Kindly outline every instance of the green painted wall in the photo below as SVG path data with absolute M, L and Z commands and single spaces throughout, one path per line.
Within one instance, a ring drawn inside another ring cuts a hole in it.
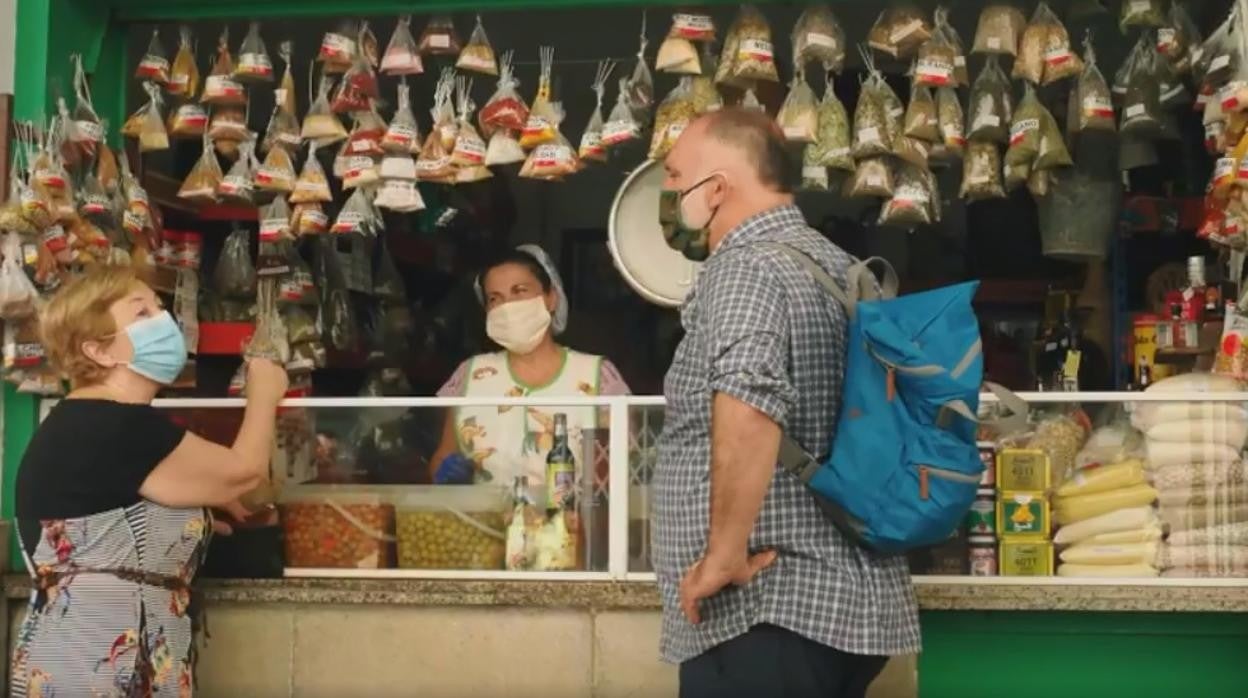
M 922 613 L 923 652 L 919 662 L 919 698 L 1245 698 L 1248 694 L 1248 614 L 1089 612 L 1006 612 L 932 611 Z

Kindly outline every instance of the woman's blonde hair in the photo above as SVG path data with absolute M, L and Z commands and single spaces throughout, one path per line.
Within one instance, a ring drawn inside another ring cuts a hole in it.
M 146 281 L 135 268 L 129 266 L 93 265 L 82 275 L 71 281 L 57 292 L 40 313 L 40 336 L 51 364 L 77 387 L 91 385 L 100 382 L 109 370 L 88 358 L 83 351 L 84 342 L 105 340 L 119 331 L 110 311 L 112 306 L 134 291 L 146 285 Z

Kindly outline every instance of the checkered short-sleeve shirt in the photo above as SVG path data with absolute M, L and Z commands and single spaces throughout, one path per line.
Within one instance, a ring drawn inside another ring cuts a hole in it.
M 872 554 L 846 540 L 826 519 L 799 480 L 777 468 L 750 541 L 751 550 L 776 549 L 778 560 L 743 587 L 730 587 L 703 603 L 701 625 L 691 626 L 679 612 L 678 585 L 683 572 L 704 553 L 708 541 L 711 407 L 713 394 L 720 391 L 757 408 L 777 422 L 810 453 L 825 454 L 838 417 L 846 347 L 844 310 L 794 260 L 760 243 L 782 242 L 805 252 L 842 284 L 851 259 L 807 225 L 796 206 L 781 206 L 750 219 L 731 232 L 706 263 L 681 313 L 686 333 L 665 380 L 666 414 L 654 482 L 653 551 L 664 608 L 661 649 L 666 661 L 683 663 L 761 623 L 774 624 L 841 651 L 871 656 L 916 653 L 920 646 L 917 607 L 904 557 Z

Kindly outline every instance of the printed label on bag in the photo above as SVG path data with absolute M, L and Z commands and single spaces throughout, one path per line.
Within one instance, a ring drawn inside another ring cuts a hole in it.
M 1010 133 L 1010 146 L 1020 144 L 1026 137 L 1028 133 L 1039 129 L 1039 120 L 1035 118 L 1021 120 L 1012 125 Z
M 756 39 L 747 39 L 740 42 L 738 50 L 738 60 L 751 60 L 763 63 L 769 63 L 774 61 L 774 52 L 772 43 L 768 41 Z

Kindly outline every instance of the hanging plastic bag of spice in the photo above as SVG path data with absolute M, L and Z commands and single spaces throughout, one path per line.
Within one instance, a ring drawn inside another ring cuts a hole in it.
M 485 166 L 497 166 L 521 163 L 526 159 L 526 155 L 513 134 L 508 131 L 497 131 L 490 137 L 485 160 Z
M 299 236 L 310 235 L 318 235 L 328 232 L 329 226 L 329 220 L 320 203 L 299 203 L 294 206 L 291 218 L 291 228 L 295 235 Z
M 844 171 L 854 171 L 854 163 L 850 153 L 852 144 L 848 114 L 833 90 L 830 74 L 827 74 L 827 80 L 823 97 L 819 103 L 817 136 L 815 142 L 805 150 L 805 156 L 811 164 Z
M 816 191 L 821 192 L 829 190 L 829 175 L 828 168 L 820 164 L 814 151 L 818 147 L 814 142 L 803 147 L 803 163 L 801 173 L 801 189 L 805 191 Z
M 698 51 L 692 43 L 686 39 L 669 37 L 661 44 L 656 57 L 655 69 L 661 72 L 682 75 L 698 75 L 702 73 L 702 67 Z
M 357 189 L 346 201 L 330 229 L 332 234 L 354 234 L 371 235 L 376 231 L 376 224 L 373 206 L 369 198 L 369 192 L 365 189 Z
M 645 52 L 648 43 L 646 37 L 646 16 L 643 11 L 642 23 L 639 41 L 639 49 L 636 55 L 637 60 L 632 75 L 628 78 L 627 98 L 628 104 L 638 122 L 643 121 L 648 110 L 654 106 L 654 88 L 652 75 L 646 61 Z
M 1078 117 L 1075 121 L 1075 131 L 1081 132 L 1086 130 L 1112 132 L 1116 129 L 1115 117 L 1110 89 L 1096 62 L 1095 52 L 1089 35 L 1084 41 L 1084 67 L 1071 98 L 1078 110 Z
M 254 21 L 249 24 L 249 30 L 240 47 L 238 64 L 235 69 L 235 76 L 239 81 L 262 82 L 272 82 L 274 75 L 274 68 L 266 47 L 260 33 L 260 23 Z
M 228 30 L 222 33 L 219 39 L 217 53 L 210 73 L 206 79 L 201 101 L 208 104 L 243 106 L 246 102 L 246 92 L 244 86 L 234 78 L 235 66 L 228 44 Z
M 1032 166 L 1030 162 L 1014 164 L 1006 163 L 1004 166 L 1004 187 L 1007 193 L 1017 190 L 1026 184 L 1032 173 Z
M 271 148 L 256 173 L 255 178 L 256 187 L 263 191 L 286 193 L 293 192 L 296 179 L 296 175 L 290 153 L 285 148 Z
M 968 139 L 980 141 L 1004 142 L 1008 140 L 1011 111 L 1008 105 L 1008 95 L 1009 85 L 995 58 L 990 56 L 973 84 L 970 96 L 970 107 L 968 111 Z
M 344 156 L 341 173 L 343 191 L 372 185 L 380 181 L 380 172 L 377 159 L 369 156 Z
M 179 138 L 201 138 L 206 131 L 209 121 L 209 116 L 202 106 L 196 103 L 185 103 L 180 105 L 170 114 L 167 125 L 168 135 Z
M 439 183 L 453 183 L 456 172 L 455 168 L 451 161 L 451 154 L 445 147 L 439 134 L 435 131 L 430 133 L 425 142 L 417 161 L 417 174 L 420 181 Z
M 660 159 L 665 156 L 688 125 L 696 117 L 696 111 L 692 102 L 690 86 L 691 79 L 686 77 L 681 79 L 677 85 L 658 106 L 649 155 L 651 159 Z
M 179 48 L 171 67 L 169 81 L 166 87 L 169 94 L 186 99 L 193 99 L 198 92 L 200 77 L 199 69 L 194 53 L 194 40 L 191 28 L 183 25 L 180 29 L 180 39 Z
M 247 205 L 254 204 L 254 186 L 255 172 L 258 167 L 254 153 L 254 141 L 249 141 L 240 142 L 238 160 L 233 164 L 217 186 L 217 195 L 220 199 Z
M 1034 170 L 1050 170 L 1061 167 L 1070 167 L 1073 163 L 1060 128 L 1054 116 L 1045 109 L 1041 115 L 1041 136 L 1034 164 Z
M 1015 56 L 1018 52 L 1018 44 L 1027 21 L 1021 9 L 1011 4 L 997 3 L 986 6 L 980 13 L 971 52 L 979 54 L 991 54 Z
M 1232 38 L 1231 31 L 1232 24 L 1237 22 L 1237 12 L 1232 11 L 1223 23 L 1216 28 L 1194 53 L 1192 70 L 1193 76 L 1197 81 L 1215 87 L 1220 85 L 1231 77 L 1236 72 L 1241 61 L 1237 41 Z
M 883 78 L 881 73 L 878 83 L 879 96 L 886 116 L 885 124 L 889 143 L 895 146 L 903 136 L 903 124 L 905 108 L 900 98 L 892 88 Z
M 246 229 L 236 228 L 227 237 L 215 267 L 213 276 L 215 290 L 223 296 L 246 299 L 251 298 L 256 292 L 257 275 L 251 252 L 251 235 Z
M 605 146 L 611 147 L 622 144 L 640 137 L 641 127 L 635 117 L 628 100 L 628 90 L 629 78 L 621 78 L 618 97 L 603 127 L 602 139 Z
M 803 74 L 799 72 L 792 81 L 789 93 L 786 97 L 775 119 L 789 142 L 811 143 L 816 140 L 818 128 L 818 113 L 815 94 L 807 82 Z
M 1159 80 L 1156 68 L 1158 57 L 1147 36 L 1141 36 L 1137 57 L 1126 77 L 1126 88 L 1122 103 L 1122 111 L 1119 129 L 1121 133 L 1144 139 L 1152 139 L 1160 136 L 1162 111 L 1160 100 Z M 1226 109 L 1226 101 L 1221 105 Z
M 936 8 L 936 28 L 931 37 L 919 47 L 918 54 L 913 71 L 913 78 L 915 83 L 922 86 L 939 87 L 958 84 L 956 59 L 960 56 L 959 50 L 951 43 L 949 33 L 946 29 L 948 25 L 943 8 Z M 964 59 L 962 68 L 965 72 Z
M 214 107 L 209 126 L 209 133 L 213 140 L 218 142 L 223 141 L 241 142 L 251 135 L 246 123 L 246 114 L 243 108 L 237 107 Z
M 1162 27 L 1166 21 L 1166 16 L 1162 0 L 1123 0 L 1121 7 L 1119 21 L 1120 29 L 1126 34 L 1131 27 Z
M 259 215 L 259 239 L 262 244 L 274 244 L 282 240 L 287 240 L 293 237 L 290 220 L 291 216 L 290 208 L 284 198 L 279 196 L 270 203 L 260 208 Z
M 1025 87 L 1024 96 L 1015 110 L 1011 124 L 1009 146 L 1004 160 L 1009 165 L 1029 164 L 1033 162 L 1039 149 L 1041 134 L 1041 125 L 1044 115 L 1048 113 L 1040 103 L 1032 86 L 1029 82 Z
M 1045 66 L 1045 48 L 1049 34 L 1058 20 L 1045 3 L 1041 2 L 1037 6 L 1020 39 L 1016 58 L 1013 66 L 1012 77 L 1025 80 L 1033 84 L 1039 84 L 1043 81 Z
M 909 137 L 933 143 L 937 142 L 941 139 L 936 102 L 929 87 L 918 85 L 917 80 L 911 91 L 910 101 L 905 111 L 903 133 Z
M 750 5 L 744 5 L 738 15 L 736 29 L 737 44 L 729 74 L 734 81 L 749 81 L 760 80 L 772 82 L 780 82 L 775 60 L 771 29 L 765 18 L 758 9 Z
M 384 152 L 382 141 L 387 130 L 387 126 L 375 109 L 356 113 L 354 126 L 348 138 L 345 148 L 346 154 L 354 156 L 363 155 L 374 157 L 380 157 Z
M 114 193 L 120 189 L 120 175 L 118 162 L 113 150 L 105 145 L 99 149 L 95 172 L 97 178 L 107 193 Z
M 384 180 L 397 179 L 416 181 L 417 173 L 415 160 L 409 154 L 391 154 L 383 157 L 380 167 L 380 175 Z
M 508 51 L 501 56 L 499 66 L 499 77 L 496 90 L 479 113 L 478 120 L 482 134 L 492 134 L 498 130 L 519 131 L 523 129 L 528 119 L 529 110 L 517 92 L 519 82 L 515 79 L 512 67 L 513 51 Z
M 967 145 L 963 161 L 963 178 L 960 196 L 971 202 L 1005 197 L 1005 192 L 1001 182 L 1002 170 L 1001 158 L 997 143 L 972 141 Z
M 898 158 L 921 168 L 928 168 L 932 147 L 929 142 L 903 135 L 894 140 L 894 153 Z
M 887 198 L 893 195 L 893 170 L 886 157 L 867 157 L 859 160 L 852 175 L 846 180 L 844 195 L 850 198 Z
M 1083 68 L 1082 61 L 1072 49 L 1069 34 L 1066 28 L 1047 6 L 1042 4 L 1037 10 L 1037 14 L 1042 6 L 1048 13 L 1048 30 L 1045 35 L 1043 53 L 1044 66 L 1042 84 L 1048 85 L 1080 74 Z
M 328 74 L 341 73 L 349 69 L 358 50 L 359 26 L 350 20 L 343 20 L 335 30 L 326 33 L 323 38 L 318 53 L 317 60 L 324 64 L 323 71 Z
M 581 166 L 575 150 L 558 129 L 558 125 L 562 121 L 563 115 L 561 108 L 555 108 L 555 136 L 554 140 L 536 147 L 531 151 L 519 173 L 521 177 L 545 180 L 559 180 L 576 172 Z
M 345 74 L 330 105 L 333 112 L 339 114 L 353 112 L 367 111 L 371 108 L 372 100 L 379 98 L 379 90 L 375 73 L 365 58 L 361 54 L 353 61 L 352 66 Z
M 956 90 L 950 87 L 944 87 L 937 90 L 937 121 L 940 134 L 940 143 L 948 154 L 955 157 L 961 156 L 966 143 L 964 127 L 964 114 Z
M 332 111 L 329 104 L 329 94 L 333 85 L 332 78 L 322 78 L 317 95 L 303 121 L 301 131 L 301 138 L 306 141 L 312 141 L 321 146 L 332 144 L 347 137 L 348 133 L 340 120 Z
M 459 168 L 483 166 L 486 154 L 486 144 L 472 124 L 472 114 L 475 106 L 471 99 L 472 81 L 460 77 L 457 83 L 457 100 L 459 107 L 459 121 L 455 143 L 451 155 L 451 164 Z
M 84 217 L 95 218 L 96 222 L 110 224 L 114 214 L 112 205 L 112 201 L 97 178 L 88 172 L 83 178 L 82 184 L 78 191 L 78 211 L 80 216 Z
M 3 261 L 0 265 L 0 319 L 11 321 L 29 317 L 35 314 L 38 307 L 39 293 L 22 267 L 23 257 L 21 239 L 16 233 L 6 232 L 3 238 Z
M 397 88 L 397 101 L 398 107 L 395 114 L 381 139 L 380 145 L 384 151 L 391 153 L 418 154 L 420 147 L 419 128 L 411 107 L 410 88 L 404 79 Z
M 702 75 L 693 76 L 690 84 L 691 96 L 695 108 L 695 112 L 699 115 L 723 109 L 723 99 L 713 80 L 715 58 L 711 52 L 709 44 L 703 44 L 703 61 L 704 71 Z
M 1183 74 L 1191 70 L 1193 54 L 1200 49 L 1201 39 L 1198 28 L 1183 4 L 1176 2 L 1171 4 L 1165 24 L 1157 30 L 1157 50 L 1173 67 L 1178 74 Z
M 159 29 L 153 29 L 151 38 L 147 48 L 136 69 L 135 78 L 141 81 L 151 81 L 161 85 L 168 84 L 170 76 L 170 65 L 163 45 L 159 39 Z
M 887 154 L 891 151 L 891 131 L 887 124 L 889 117 L 879 86 L 882 79 L 878 73 L 870 72 L 860 91 L 854 115 L 852 152 L 854 159 L 859 159 Z
M 923 12 L 916 7 L 908 5 L 899 5 L 882 11 L 869 31 L 867 40 L 870 47 L 875 50 L 894 58 L 907 60 L 914 56 L 920 46 L 931 38 L 932 30 Z
M 301 127 L 296 117 L 279 105 L 274 109 L 265 132 L 263 147 L 266 152 L 276 149 L 285 149 L 293 153 L 302 145 Z
M 846 53 L 844 30 L 836 17 L 827 5 L 817 3 L 806 8 L 795 24 L 792 36 L 794 62 L 798 71 L 802 70 L 811 63 L 819 64 L 827 72 L 839 74 L 843 69 Z
M 954 68 L 952 85 L 957 86 L 969 85 L 970 81 L 966 58 L 966 53 L 963 41 L 959 33 L 948 20 L 948 10 L 943 7 L 938 7 L 934 13 L 934 21 L 933 38 L 939 37 L 952 48 Z
M 470 71 L 492 76 L 498 75 L 498 68 L 495 51 L 489 41 L 483 26 L 480 14 L 476 19 L 476 24 L 467 44 L 463 48 L 456 62 L 456 67 L 461 70 Z
M 896 173 L 894 180 L 893 195 L 882 206 L 878 224 L 908 228 L 933 223 L 931 203 L 934 193 L 929 187 L 930 181 L 924 170 L 912 164 L 903 164 Z
M 556 135 L 555 120 L 550 101 L 551 81 L 551 73 L 554 51 L 552 47 L 542 47 L 540 51 L 540 71 L 539 85 L 526 123 L 521 133 L 520 142 L 525 149 L 530 149 L 538 145 L 552 141 Z
M 74 86 L 76 101 L 72 117 L 69 122 L 72 126 L 69 134 L 73 146 L 79 153 L 88 158 L 93 158 L 104 139 L 104 129 L 99 117 L 95 110 L 91 96 L 90 89 L 80 55 L 74 54 L 72 58 L 74 65 Z
M 419 40 L 419 51 L 423 54 L 432 55 L 455 56 L 461 52 L 462 43 L 454 27 L 453 21 L 449 16 L 437 15 L 432 18 L 426 26 Z
M 1192 101 L 1192 97 L 1183 80 L 1175 71 L 1174 66 L 1158 54 L 1152 61 L 1158 81 L 1159 100 L 1162 107 L 1166 109 L 1173 110 L 1188 104 Z M 1244 96 L 1248 101 L 1248 89 Z M 1163 131 L 1165 127 L 1163 123 Z
M 138 128 L 135 136 L 139 141 L 140 152 L 149 152 L 169 149 L 169 140 L 167 131 L 161 112 L 162 98 L 159 85 L 153 82 L 147 82 L 143 86 L 149 97 L 148 102 L 142 110 L 141 118 L 136 123 L 134 118 L 140 116 L 137 112 L 127 124 L 127 128 Z M 129 126 L 132 121 L 135 125 Z M 122 133 L 127 133 L 125 128 Z
M 418 75 L 424 72 L 423 64 L 418 47 L 410 29 L 411 15 L 403 15 L 400 19 L 383 55 L 380 69 L 383 74 L 395 76 Z
M 311 203 L 329 203 L 332 198 L 326 174 L 317 156 L 317 146 L 315 142 L 309 144 L 309 151 L 301 173 L 295 183 L 293 192 L 290 197 L 290 203 L 294 204 Z
M 603 140 L 604 122 L 602 112 L 602 103 L 605 92 L 606 81 L 614 68 L 614 63 L 610 61 L 604 61 L 599 63 L 595 80 L 591 88 L 595 95 L 596 103 L 594 110 L 582 134 L 578 149 L 578 156 L 583 161 L 605 162 L 607 158 L 607 147 Z
M 278 54 L 285 66 L 283 74 L 275 91 L 275 109 L 279 109 L 291 117 L 297 119 L 297 104 L 295 90 L 295 85 L 292 67 L 293 45 L 292 41 L 283 41 L 279 46 Z

